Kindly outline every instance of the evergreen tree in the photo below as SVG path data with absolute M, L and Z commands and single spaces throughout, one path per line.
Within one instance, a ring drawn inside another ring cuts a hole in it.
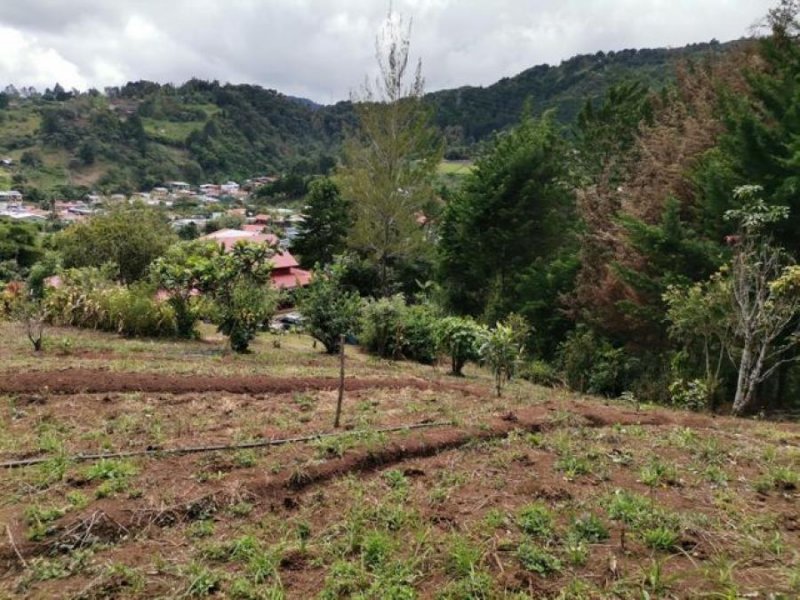
M 445 210 L 440 231 L 439 257 L 439 279 L 445 290 L 449 306 L 458 312 L 484 316 L 490 321 L 496 321 L 513 311 L 520 312 L 538 327 L 548 312 L 550 317 L 558 313 L 558 296 L 569 289 L 571 276 L 563 271 L 574 271 L 574 261 L 559 262 L 563 251 L 574 256 L 574 198 L 565 180 L 567 176 L 566 145 L 549 116 L 538 120 L 526 116 L 518 127 L 497 139 L 493 146 L 477 160 L 475 168 L 461 189 L 451 200 Z M 549 277 L 551 267 L 563 272 L 557 277 Z M 533 282 L 546 283 L 542 288 Z
M 312 182 L 304 211 L 304 219 L 297 238 L 292 242 L 292 250 L 299 254 L 301 265 L 305 268 L 310 268 L 317 264 L 325 265 L 332 262 L 334 255 L 341 253 L 345 248 L 345 240 L 351 223 L 350 204 L 341 194 L 339 188 L 331 179 L 323 178 Z

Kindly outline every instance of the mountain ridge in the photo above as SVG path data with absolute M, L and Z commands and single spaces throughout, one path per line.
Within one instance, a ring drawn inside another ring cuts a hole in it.
M 252 84 L 228 84 L 192 79 L 180 85 L 138 81 L 107 88 L 105 96 L 95 91 L 74 93 L 57 86 L 38 95 L 28 88 L 26 96 L 5 96 L 0 104 L 0 158 L 9 158 L 14 165 L 0 169 L 0 189 L 21 188 L 31 197 L 80 195 L 89 189 L 122 193 L 147 188 L 175 178 L 189 181 L 241 179 L 257 175 L 293 172 L 302 175 L 324 172 L 332 166 L 346 128 L 357 123 L 352 104 L 347 99 L 327 106 Z M 670 83 L 674 75 L 674 65 L 683 60 L 699 60 L 730 50 L 743 40 L 721 43 L 713 41 L 675 48 L 636 49 L 577 55 L 556 65 L 540 64 L 486 86 L 465 86 L 426 93 L 425 100 L 432 107 L 434 124 L 443 131 L 451 158 L 468 156 L 475 144 L 517 122 L 526 103 L 536 115 L 554 109 L 557 120 L 568 126 L 587 99 L 597 99 L 613 84 L 636 78 L 655 91 Z

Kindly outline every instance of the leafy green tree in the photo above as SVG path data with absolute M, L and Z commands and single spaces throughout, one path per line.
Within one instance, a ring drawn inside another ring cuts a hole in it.
M 345 241 L 351 223 L 350 204 L 341 194 L 337 185 L 329 177 L 313 181 L 310 185 L 304 212 L 304 219 L 299 228 L 299 234 L 292 244 L 292 250 L 299 254 L 301 265 L 305 268 L 309 268 L 318 263 L 323 265 L 331 263 L 334 256 L 341 253 L 345 248 Z
M 229 215 L 225 214 L 208 221 L 205 225 L 204 230 L 206 234 L 209 234 L 224 229 L 240 229 L 244 223 L 244 218 L 237 215 Z
M 366 85 L 363 96 L 356 99 L 355 109 L 358 117 L 358 130 L 345 141 L 342 164 L 337 174 L 345 197 L 352 200 L 353 225 L 348 238 L 348 245 L 378 266 L 379 288 L 383 296 L 390 295 L 389 278 L 392 265 L 419 256 L 426 246 L 425 233 L 418 220 L 425 207 L 434 196 L 432 182 L 442 155 L 442 144 L 435 129 L 430 126 L 430 110 L 423 102 L 424 83 L 420 62 L 412 75 L 409 71 L 410 28 L 390 17 L 377 41 L 377 59 L 381 74 L 374 86 Z
M 518 342 L 519 337 L 509 325 L 498 323 L 494 329 L 490 330 L 479 350 L 481 361 L 489 367 L 495 377 L 495 386 L 497 397 L 501 396 L 501 392 L 504 385 L 515 374 L 517 366 L 521 361 L 523 346 Z
M 191 221 L 186 224 L 180 227 L 177 233 L 180 239 L 188 241 L 194 240 L 200 236 L 200 232 L 199 229 L 194 221 Z
M 197 262 L 193 268 L 197 273 L 201 291 L 208 294 L 213 301 L 212 316 L 220 332 L 228 336 L 231 347 L 235 352 L 243 353 L 248 351 L 250 342 L 254 339 L 259 329 L 266 327 L 274 314 L 278 302 L 277 293 L 269 289 L 272 251 L 267 245 L 239 242 L 227 253 L 219 246 L 209 258 Z
M 56 241 L 57 249 L 62 253 L 64 268 L 91 266 L 99 267 L 107 263 L 114 263 L 118 268 L 119 280 L 128 283 L 141 279 L 152 261 L 163 254 L 177 238 L 162 213 L 141 204 L 117 206 L 105 213 L 97 215 L 58 234 Z
M 452 316 L 441 319 L 436 326 L 437 346 L 441 352 L 449 356 L 451 363 L 451 375 L 463 376 L 463 368 L 468 361 L 476 361 L 480 359 L 480 351 L 481 343 L 486 333 L 486 329 L 471 318 Z
M 175 313 L 178 336 L 186 338 L 194 337 L 196 333 L 195 326 L 203 311 L 203 303 L 198 294 L 202 290 L 209 292 L 213 290 L 216 280 L 213 261 L 220 251 L 214 242 L 195 241 L 179 243 L 171 246 L 164 256 L 158 258 L 151 264 L 149 271 L 155 285 L 167 295 L 167 301 L 172 307 Z
M 338 353 L 340 346 L 340 336 L 354 335 L 358 330 L 362 302 L 360 297 L 356 292 L 348 290 L 341 281 L 345 271 L 341 264 L 334 264 L 324 269 L 319 265 L 315 270 L 315 275 L 311 283 L 298 294 L 298 307 L 303 316 L 305 329 L 313 338 L 321 342 L 328 354 Z
M 28 274 L 31 268 L 43 257 L 44 253 L 39 242 L 40 232 L 34 224 L 15 222 L 8 220 L 0 220 L 0 282 L 15 279 L 24 279 Z
M 682 347 L 673 361 L 673 369 L 681 382 L 687 379 L 693 380 L 700 376 L 709 401 L 713 399 L 722 382 L 723 369 L 733 333 L 730 280 L 725 273 L 717 273 L 708 280 L 684 286 L 671 285 L 664 294 L 664 301 L 667 308 L 666 319 L 669 323 L 668 332 L 671 339 Z

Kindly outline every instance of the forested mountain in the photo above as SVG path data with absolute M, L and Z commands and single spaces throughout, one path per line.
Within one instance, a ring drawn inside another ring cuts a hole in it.
M 152 187 L 167 180 L 182 179 L 196 183 L 208 179 L 237 179 L 292 170 L 301 173 L 324 172 L 332 165 L 345 128 L 356 120 L 349 101 L 327 107 L 252 85 L 232 85 L 193 80 L 179 86 L 141 81 L 106 89 L 104 93 L 67 91 L 57 85 L 41 94 L 31 90 L 19 91 L 10 86 L 0 97 L 0 156 L 12 159 L 15 164 L 0 171 L 0 188 L 15 187 L 34 197 L 79 195 L 91 188 L 113 193 Z M 484 88 L 468 87 L 431 93 L 425 97 L 434 109 L 434 122 L 445 132 L 451 157 L 470 153 L 472 145 L 517 122 L 527 100 L 534 114 L 553 108 L 560 123 L 571 123 L 585 100 L 599 98 L 611 85 L 627 79 L 636 79 L 655 90 L 673 79 L 675 64 L 684 59 L 697 60 L 710 53 L 725 51 L 730 45 L 713 42 L 676 49 L 632 50 L 577 56 L 557 66 L 540 65 Z
M 579 55 L 562 62 L 559 66 L 537 65 L 511 78 L 505 78 L 487 87 L 465 87 L 431 93 L 428 98 L 435 108 L 435 123 L 447 132 L 451 147 L 460 141 L 470 146 L 495 132 L 518 122 L 526 102 L 529 102 L 533 116 L 554 108 L 556 120 L 563 124 L 572 124 L 587 99 L 597 100 L 613 85 L 628 80 L 637 80 L 656 91 L 673 80 L 676 65 L 683 61 L 699 62 L 712 55 L 728 51 L 742 42 L 721 43 L 714 41 L 673 49 L 648 49 Z

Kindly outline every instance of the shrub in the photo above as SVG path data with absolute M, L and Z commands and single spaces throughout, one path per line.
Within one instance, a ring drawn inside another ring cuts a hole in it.
M 358 294 L 345 288 L 342 282 L 342 268 L 337 264 L 325 270 L 318 270 L 310 285 L 298 294 L 298 307 L 303 315 L 308 333 L 323 344 L 327 353 L 334 354 L 340 349 L 340 336 L 353 334 L 358 330 L 361 307 L 361 300 Z
M 403 296 L 399 294 L 394 296 L 369 302 L 364 306 L 361 317 L 361 323 L 360 342 L 368 352 L 386 358 L 398 359 L 401 355 L 403 335 L 403 322 L 406 305 Z
M 277 306 L 277 298 L 275 294 L 269 293 L 266 287 L 249 281 L 240 281 L 234 286 L 229 303 L 221 307 L 219 311 L 218 328 L 220 332 L 229 337 L 231 349 L 237 352 L 247 352 L 250 343 L 255 337 L 257 333 L 271 318 Z
M 109 291 L 106 296 L 109 317 L 112 323 L 116 323 L 116 331 L 127 337 L 174 337 L 177 333 L 177 328 L 174 310 L 168 304 L 158 301 L 155 297 L 155 291 L 151 286 L 137 284 L 130 287 L 117 286 Z
M 436 327 L 438 320 L 438 315 L 435 309 L 428 304 L 407 306 L 403 322 L 403 335 L 402 354 L 405 358 L 425 364 L 433 364 L 436 359 L 437 350 Z
M 48 290 L 44 305 L 47 319 L 54 324 L 74 326 L 115 332 L 132 337 L 171 337 L 176 335 L 177 329 L 174 311 L 170 306 L 156 300 L 154 287 L 141 283 L 128 287 L 109 281 L 104 270 L 91 267 L 66 271 L 61 276 L 62 282 L 59 288 Z
M 431 365 L 436 359 L 436 337 L 435 333 L 437 318 L 435 310 L 427 304 L 407 306 L 402 296 L 398 295 L 393 297 L 371 302 L 364 307 L 361 318 L 361 326 L 360 341 L 367 351 L 385 358 L 399 359 L 403 358 Z
M 547 362 L 540 360 L 532 360 L 523 364 L 519 369 L 519 376 L 524 379 L 534 384 L 549 387 L 554 387 L 560 385 L 562 381 L 557 369 Z
M 567 336 L 566 340 L 559 346 L 558 359 L 567 384 L 573 389 L 583 392 L 608 395 L 616 397 L 628 388 L 639 365 L 636 358 L 628 356 L 622 348 L 614 348 L 607 340 L 600 338 L 592 331 L 584 326 L 579 326 Z
M 489 366 L 494 375 L 497 396 L 500 396 L 503 385 L 513 376 L 520 361 L 523 349 L 519 341 L 519 333 L 515 333 L 510 326 L 498 323 L 495 329 L 489 332 L 479 350 L 479 354 L 482 361 Z
M 485 329 L 470 318 L 458 317 L 446 317 L 438 322 L 436 329 L 437 346 L 440 352 L 448 355 L 451 360 L 451 374 L 460 376 L 466 362 L 470 360 L 477 361 L 480 357 L 479 353 L 480 343 L 486 333 Z
M 710 406 L 712 395 L 706 382 L 700 379 L 693 379 L 688 381 L 680 378 L 672 382 L 669 387 L 670 398 L 673 404 L 679 407 L 695 411 L 700 411 L 704 410 Z

